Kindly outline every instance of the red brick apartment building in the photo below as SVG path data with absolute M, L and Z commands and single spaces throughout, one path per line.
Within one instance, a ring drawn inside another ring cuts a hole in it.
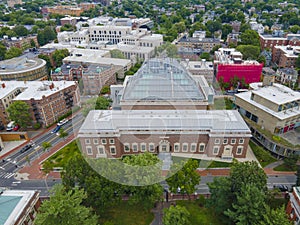
M 300 46 L 300 34 L 287 34 L 285 37 L 276 35 L 267 35 L 259 34 L 259 35 L 261 50 L 263 50 L 267 48 L 272 50 L 273 47 L 278 46 L 288 46 L 286 45 L 295 46 Z
M 9 122 L 8 115 L 6 111 L 10 104 L 17 100 L 20 100 L 25 102 L 29 105 L 33 123 L 39 123 L 43 126 L 47 126 L 52 124 L 56 122 L 60 116 L 64 115 L 71 110 L 73 106 L 79 105 L 80 101 L 79 89 L 77 83 L 73 81 L 29 81 L 25 82 L 21 81 L 7 81 L 1 82 L 0 95 L 0 117 L 3 124 L 7 124 Z

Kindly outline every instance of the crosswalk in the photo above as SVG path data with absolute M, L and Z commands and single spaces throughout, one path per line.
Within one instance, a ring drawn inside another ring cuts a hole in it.
M 0 178 L 8 179 L 15 175 L 15 173 L 14 173 L 0 172 Z

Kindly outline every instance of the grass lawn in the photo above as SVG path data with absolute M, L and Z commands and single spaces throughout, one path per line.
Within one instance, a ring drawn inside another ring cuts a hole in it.
M 277 159 L 272 156 L 268 151 L 257 145 L 251 141 L 250 140 L 249 144 L 253 152 L 263 168 L 264 167 L 272 163 L 277 161 Z
M 200 225 L 198 224 L 205 225 L 221 225 L 225 224 L 223 218 L 218 217 L 214 212 L 212 209 L 209 209 L 204 207 L 200 207 L 197 203 L 196 201 L 192 201 L 180 200 L 175 202 L 179 205 L 183 206 L 189 211 L 190 215 L 189 219 L 190 221 L 189 225 Z
M 217 98 L 215 99 L 214 100 L 214 106 L 213 104 L 212 109 L 218 110 L 229 109 L 233 109 L 234 106 L 232 101 L 228 98 Z
M 105 211 L 105 213 L 101 214 L 100 223 L 101 225 L 105 222 L 110 221 L 115 225 L 148 225 L 152 222 L 154 218 L 154 214 L 152 212 L 145 210 L 142 206 L 138 205 L 132 205 L 125 201 L 121 201 L 119 204 Z
M 295 171 L 297 170 L 290 167 L 285 166 L 287 165 L 282 164 L 278 166 L 273 169 L 273 170 L 278 171 Z
M 197 160 L 199 164 L 199 168 L 221 168 L 230 167 L 232 163 L 227 162 L 215 161 L 207 160 L 195 159 L 193 160 Z M 182 160 L 186 161 L 190 158 L 179 157 L 175 156 L 172 156 L 173 163 L 178 163 L 182 161 Z
M 76 154 L 80 154 L 80 152 L 78 148 L 77 143 L 76 141 L 72 141 L 72 142 L 57 152 L 46 160 L 43 164 L 43 168 L 47 170 L 51 170 L 55 167 L 64 167 L 68 160 Z
M 220 168 L 231 167 L 232 163 L 226 162 L 216 161 L 212 161 L 211 164 L 209 164 L 208 168 Z

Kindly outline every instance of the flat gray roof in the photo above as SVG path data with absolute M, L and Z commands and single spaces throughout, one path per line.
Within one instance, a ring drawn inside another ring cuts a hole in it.
M 44 59 L 34 58 L 28 59 L 24 58 L 18 57 L 17 58 L 13 58 L 8 60 L 0 61 L 0 77 L 1 75 L 12 74 L 17 74 L 21 72 L 26 72 L 40 68 L 46 65 L 46 61 L 42 60 Z
M 75 85 L 75 81 L 25 81 L 27 82 L 21 81 L 1 81 L 0 83 L 5 85 L 5 88 L 1 85 L 0 90 L 0 99 L 1 99 L 6 96 L 12 92 L 17 90 L 21 90 L 21 93 L 14 98 L 14 100 L 29 100 L 32 98 L 36 99 L 36 100 L 40 99 L 44 96 L 46 97 L 73 85 Z M 53 83 L 54 84 L 54 88 L 50 89 L 50 85 Z
M 251 132 L 239 113 L 235 110 L 159 110 L 91 110 L 80 129 L 78 135 L 80 137 L 84 137 L 88 134 L 94 134 L 110 132 L 133 131 L 149 131 L 147 132 L 156 131 L 185 132 L 199 132 L 203 131 L 228 132 L 232 132 L 251 133 Z

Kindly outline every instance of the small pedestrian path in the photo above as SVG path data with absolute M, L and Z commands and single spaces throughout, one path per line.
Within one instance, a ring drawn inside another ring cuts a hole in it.
M 163 211 L 165 208 L 169 208 L 172 204 L 175 204 L 175 202 L 158 202 L 155 208 L 151 210 L 154 214 L 154 219 L 150 225 L 163 225 L 163 220 L 162 222 L 163 215 Z

